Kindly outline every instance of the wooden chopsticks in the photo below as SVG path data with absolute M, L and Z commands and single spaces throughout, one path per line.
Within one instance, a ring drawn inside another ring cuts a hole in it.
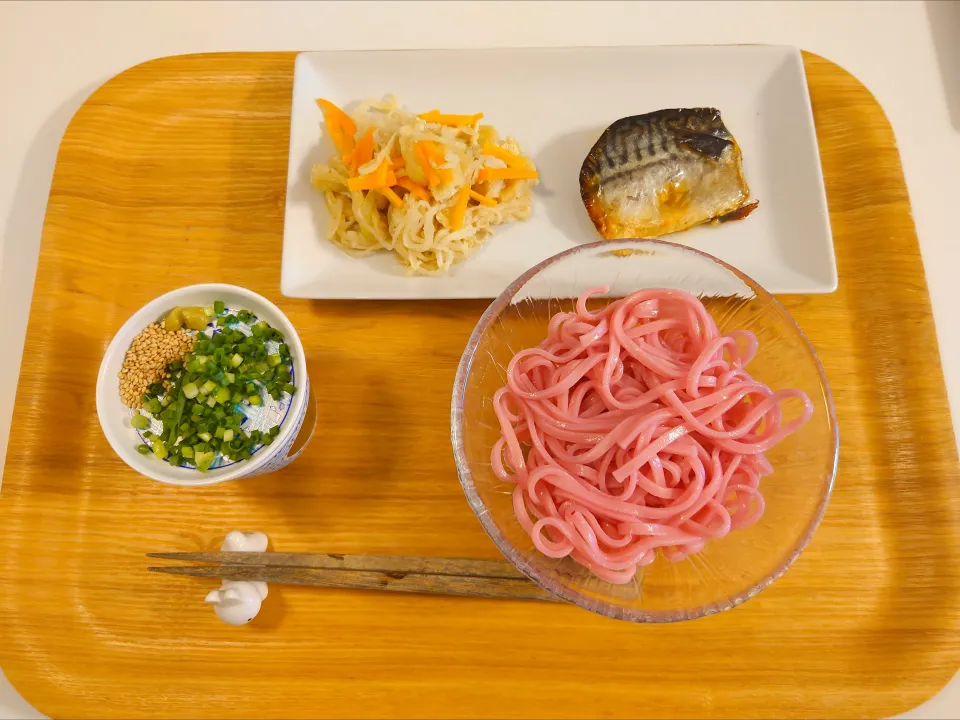
M 148 571 L 179 575 L 340 588 L 382 590 L 399 592 L 558 601 L 556 597 L 530 581 L 507 561 L 412 557 L 290 553 L 197 552 L 149 553 L 150 558 L 213 563 L 218 564 L 211 566 L 149 566 Z

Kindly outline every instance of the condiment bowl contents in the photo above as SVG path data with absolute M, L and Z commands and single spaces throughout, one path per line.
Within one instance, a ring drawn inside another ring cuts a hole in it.
M 97 411 L 102 430 L 115 453 L 134 470 L 153 479 L 175 485 L 202 486 L 274 471 L 293 461 L 311 439 L 316 422 L 315 401 L 311 391 L 302 344 L 296 330 L 281 310 L 267 299 L 247 289 L 229 284 L 200 284 L 174 290 L 148 303 L 127 320 L 112 340 L 102 360 L 97 381 Z

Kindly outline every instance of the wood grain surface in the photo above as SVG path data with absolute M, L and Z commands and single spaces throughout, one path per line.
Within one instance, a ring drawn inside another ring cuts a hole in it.
M 782 580 L 737 609 L 688 623 L 647 627 L 609 620 L 568 605 L 276 586 L 255 623 L 239 629 L 219 623 L 202 601 L 212 581 L 147 573 L 145 552 L 213 550 L 230 529 L 266 531 L 276 550 L 496 559 L 499 555 L 466 504 L 456 476 L 449 440 L 449 395 L 459 355 L 486 302 L 310 302 L 280 297 L 279 275 L 293 54 L 220 54 L 165 58 L 130 69 L 96 91 L 77 114 L 63 138 L 49 200 L 0 506 L 5 535 L 0 553 L 0 664 L 18 689 L 42 711 L 57 718 L 220 717 L 881 717 L 904 711 L 935 694 L 960 665 L 960 477 L 925 280 L 895 140 L 881 109 L 860 82 L 827 60 L 805 55 L 841 275 L 839 290 L 831 295 L 782 298 L 818 350 L 834 389 L 842 450 L 834 498 L 811 545 Z M 112 454 L 95 419 L 94 384 L 100 358 L 113 334 L 133 311 L 163 291 L 202 281 L 239 283 L 276 301 L 301 332 L 320 402 L 317 434 L 299 461 L 277 474 L 206 488 L 169 487 L 139 477 Z

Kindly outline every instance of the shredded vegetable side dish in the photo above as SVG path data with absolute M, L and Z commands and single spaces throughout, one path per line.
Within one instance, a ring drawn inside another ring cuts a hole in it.
M 417 115 L 404 111 L 391 95 L 382 100 L 363 100 L 351 115 L 326 100 L 317 99 L 337 154 L 326 163 L 312 167 L 311 182 L 323 194 L 331 216 L 328 239 L 349 254 L 362 255 L 380 251 L 393 252 L 410 275 L 442 275 L 480 248 L 498 225 L 529 218 L 531 211 L 531 186 L 539 181 L 534 163 L 522 155 L 520 145 L 511 137 L 502 138 L 493 126 L 480 124 L 483 114 L 453 115 L 434 110 Z

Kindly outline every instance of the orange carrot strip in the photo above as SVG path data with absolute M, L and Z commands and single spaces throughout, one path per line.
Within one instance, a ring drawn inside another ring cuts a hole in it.
M 397 180 L 397 185 L 409 191 L 416 197 L 422 200 L 429 202 L 431 201 L 431 194 L 426 188 L 418 184 L 408 177 L 399 177 Z
M 414 151 L 420 164 L 423 168 L 428 181 L 428 185 L 433 186 L 439 184 L 440 180 L 436 171 L 430 163 L 431 147 L 430 141 L 423 141 L 415 143 Z
M 347 181 L 348 188 L 352 191 L 357 192 L 364 190 L 372 190 L 385 186 L 377 180 L 376 173 L 373 173 L 352 178 Z
M 432 110 L 428 112 L 420 114 L 418 117 L 430 123 L 434 123 L 456 127 L 467 126 L 475 124 L 484 117 L 484 113 L 479 113 L 472 115 L 443 114 L 438 110 Z
M 399 196 L 390 188 L 385 187 L 377 190 L 387 198 L 394 207 L 401 208 L 403 207 L 403 202 Z
M 493 168 L 485 167 L 480 170 L 477 177 L 477 181 L 509 180 L 532 179 L 538 179 L 538 174 L 535 170 L 516 168 Z
M 468 195 L 479 203 L 488 207 L 496 207 L 497 203 L 495 199 L 488 197 L 477 192 L 472 189 L 471 188 Z
M 424 149 L 429 159 L 434 162 L 437 166 L 441 165 L 445 161 L 445 157 L 441 149 L 437 147 L 436 143 L 429 141 L 423 141 Z
M 374 172 L 349 179 L 347 182 L 348 187 L 351 191 L 372 190 L 391 187 L 396 184 L 396 178 L 389 166 L 389 160 L 385 158 Z
M 390 158 L 393 169 L 396 170 L 406 167 L 405 159 L 401 156 L 399 156 Z
M 519 169 L 529 169 L 529 161 L 525 158 L 493 144 L 487 141 L 482 147 L 482 153 L 488 155 L 498 158 L 504 161 L 509 167 Z
M 344 158 L 346 163 L 355 146 L 354 136 L 357 130 L 356 125 L 345 112 L 332 103 L 319 97 L 316 101 L 323 113 L 326 125 L 334 144 Z
M 434 161 L 438 166 L 441 165 L 447 161 L 447 157 L 443 153 L 443 149 L 436 143 L 427 141 L 427 147 L 430 153 L 430 159 Z
M 374 152 L 374 142 L 373 138 L 374 128 L 370 127 L 364 135 L 357 141 L 350 160 L 350 167 L 352 172 L 356 173 L 359 168 L 372 160 Z
M 464 221 L 465 214 L 470 196 L 470 186 L 465 185 L 457 192 L 457 199 L 455 203 L 450 221 L 450 226 L 451 230 L 456 231 L 462 229 Z
M 440 184 L 449 184 L 453 179 L 453 172 L 449 168 L 439 167 L 446 162 L 446 158 L 438 144 L 430 141 L 423 141 L 425 146 L 424 149 L 429 158 L 432 162 Z

